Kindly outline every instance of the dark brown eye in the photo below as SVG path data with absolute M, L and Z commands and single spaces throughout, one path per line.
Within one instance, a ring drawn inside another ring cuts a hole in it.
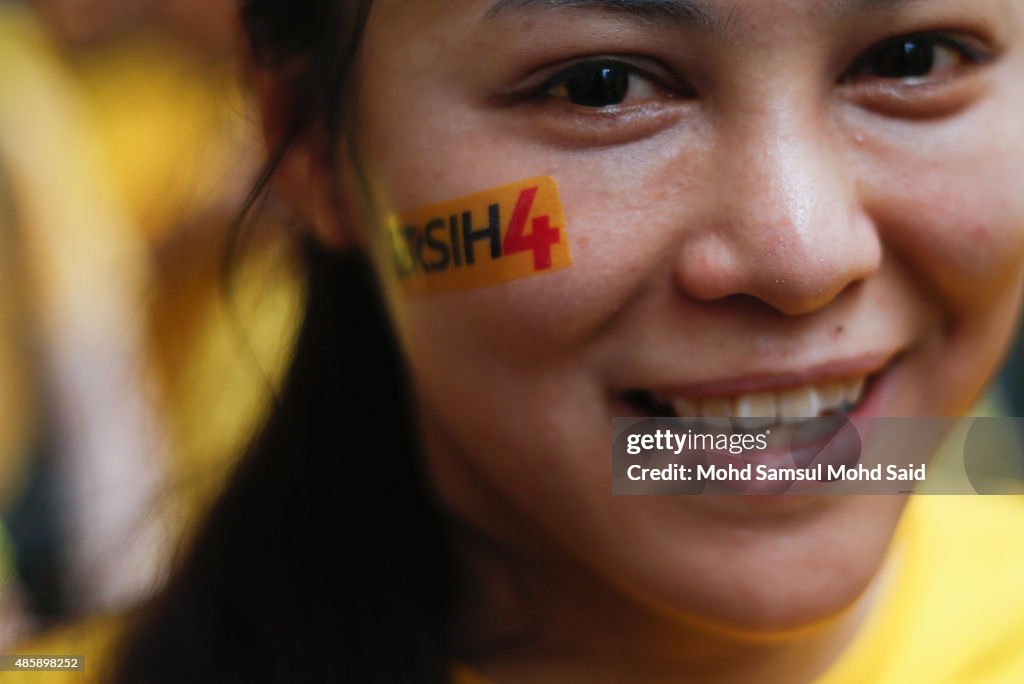
M 576 105 L 591 108 L 603 108 L 612 107 L 638 99 L 649 99 L 657 96 L 657 88 L 648 80 L 639 75 L 628 64 L 611 62 L 579 63 L 548 82 L 545 91 L 548 96 L 564 99 Z
M 874 76 L 881 78 L 893 78 L 900 79 L 924 77 L 930 74 L 936 62 L 936 56 L 937 46 L 934 41 L 917 38 L 905 38 L 896 40 L 878 50 L 871 60 L 871 66 Z

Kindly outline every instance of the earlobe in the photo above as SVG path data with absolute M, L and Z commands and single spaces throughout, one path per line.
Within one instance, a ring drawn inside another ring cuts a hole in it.
M 331 249 L 341 250 L 354 247 L 358 242 L 343 193 L 343 165 L 333 163 L 328 146 L 328 139 L 320 113 L 306 111 L 313 101 L 303 83 L 304 69 L 294 64 L 269 68 L 257 67 L 250 68 L 251 82 L 260 108 L 267 158 L 276 162 L 271 179 L 272 186 L 283 198 L 316 239 Z
M 356 242 L 341 195 L 339 174 L 318 154 L 309 137 L 301 136 L 293 141 L 280 159 L 280 163 L 272 181 L 307 228 L 319 242 L 332 249 L 341 250 L 353 247 Z

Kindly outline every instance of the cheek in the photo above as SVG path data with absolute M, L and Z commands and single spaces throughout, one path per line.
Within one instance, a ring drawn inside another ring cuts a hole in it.
M 1018 276 L 1024 252 L 1024 204 L 1004 176 L 998 173 L 979 173 L 980 178 L 942 176 L 906 197 L 906 212 L 909 219 L 903 237 L 908 245 L 904 258 L 929 277 L 930 282 L 941 295 L 947 307 L 958 312 L 968 312 L 991 304 L 1002 297 Z M 1024 174 L 1024 165 L 1015 170 Z
M 423 128 L 398 127 L 393 133 L 370 125 L 360 144 L 364 155 L 374 160 L 370 171 L 380 210 L 402 212 L 500 188 L 530 177 L 549 176 L 556 181 L 564 212 L 563 237 L 572 255 L 571 266 L 498 284 L 420 298 L 392 297 L 392 309 L 411 354 L 425 359 L 430 356 L 460 358 L 467 370 L 478 364 L 514 366 L 529 374 L 530 369 L 573 361 L 584 366 L 587 352 L 602 336 L 598 333 L 663 262 L 667 269 L 665 224 L 680 220 L 665 209 L 682 205 L 665 194 L 684 192 L 684 183 L 664 184 L 665 166 L 655 145 L 621 154 L 568 154 L 537 146 L 523 146 L 510 152 L 506 141 L 496 141 L 493 129 L 472 120 L 434 124 L 428 116 L 422 125 L 436 134 L 423 136 Z M 398 277 L 385 248 L 378 257 L 382 277 L 393 285 Z M 507 211 L 502 218 L 503 237 L 507 234 Z
M 982 110 L 955 124 L 944 124 L 897 139 L 877 140 L 864 151 L 871 160 L 860 176 L 873 181 L 864 189 L 868 208 L 887 250 L 910 277 L 916 298 L 939 322 L 922 342 L 925 351 L 915 384 L 922 406 L 931 406 L 938 414 L 969 412 L 971 402 L 982 392 L 1011 336 L 1020 293 L 1024 246 L 1024 155 L 1024 133 L 1014 118 Z M 934 405 L 943 396 L 956 405 Z
M 1020 287 L 1021 266 L 1024 261 L 1024 194 L 1016 187 L 1024 176 L 1024 158 L 1008 157 L 1004 150 L 988 149 L 971 156 L 954 172 L 946 168 L 936 168 L 934 175 L 906 197 L 908 222 L 904 224 L 908 246 L 905 257 L 919 273 L 928 274 L 924 282 L 933 288 L 929 293 L 944 322 L 938 342 L 946 348 L 946 383 L 966 387 L 965 396 L 976 396 L 994 370 L 1004 346 L 1012 335 Z M 959 168 L 971 168 L 974 172 L 962 173 Z M 1023 144 L 1012 146 L 1015 150 L 1024 149 Z
M 467 157 L 445 160 L 446 167 L 467 171 L 447 176 L 445 188 L 432 187 L 430 198 L 415 195 L 430 185 L 394 174 L 385 176 L 390 194 L 411 201 L 439 202 L 511 180 L 525 168 L 552 174 L 558 182 L 565 215 L 565 235 L 572 251 L 573 265 L 560 270 L 487 287 L 419 298 L 394 297 L 391 305 L 425 419 L 432 476 L 445 501 L 465 517 L 489 526 L 495 517 L 494 502 L 480 502 L 481 491 L 510 504 L 563 543 L 580 538 L 609 507 L 610 403 L 604 379 L 607 357 L 602 329 L 649 275 L 662 247 L 653 239 L 660 201 L 648 201 L 644 188 L 658 187 L 653 174 L 615 178 L 622 164 L 576 165 L 576 175 L 560 174 L 539 151 L 525 162 L 492 155 L 497 162 L 474 176 Z M 502 536 L 516 535 L 526 526 L 509 523 Z
M 1024 129 L 1004 116 L 987 115 L 983 110 L 949 127 L 925 131 L 899 144 L 878 147 L 873 167 L 863 177 L 877 179 L 871 189 L 871 210 L 888 247 L 922 277 L 922 285 L 949 316 L 971 315 L 1004 300 L 1016 286 L 1024 259 L 1024 157 Z

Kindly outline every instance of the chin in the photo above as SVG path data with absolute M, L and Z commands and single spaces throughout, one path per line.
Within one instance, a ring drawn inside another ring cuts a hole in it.
M 662 606 L 679 619 L 753 639 L 769 639 L 816 627 L 849 614 L 880 573 L 907 498 L 901 496 L 791 497 L 695 497 L 682 503 L 697 512 L 686 516 L 688 530 L 700 529 L 700 539 L 676 537 L 676 544 L 646 556 L 655 561 L 642 571 L 641 587 L 646 587 L 649 601 Z

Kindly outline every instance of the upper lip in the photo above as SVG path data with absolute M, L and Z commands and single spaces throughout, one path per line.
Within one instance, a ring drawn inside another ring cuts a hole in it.
M 683 397 L 691 399 L 710 399 L 757 393 L 776 392 L 858 376 L 875 374 L 892 363 L 896 356 L 893 352 L 868 354 L 825 362 L 797 370 L 781 371 L 759 371 L 730 378 L 645 388 L 655 394 L 665 397 Z

